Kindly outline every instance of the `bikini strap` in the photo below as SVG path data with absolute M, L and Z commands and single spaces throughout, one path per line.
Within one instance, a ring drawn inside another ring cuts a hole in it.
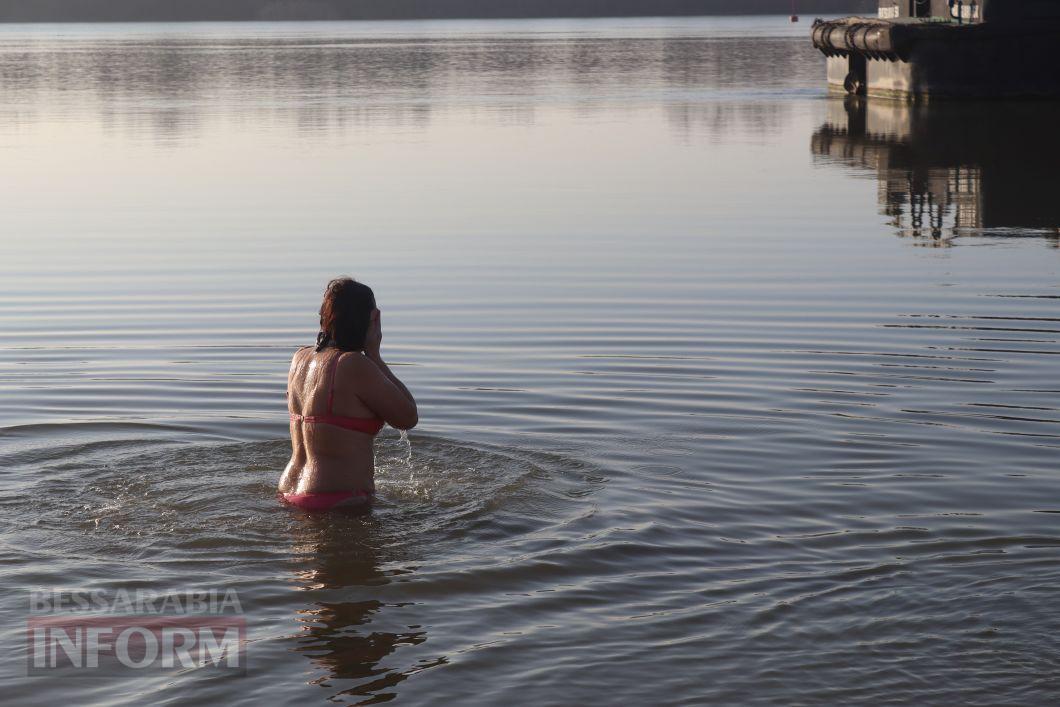
M 334 357 L 331 367 L 331 376 L 328 401 L 327 410 L 327 414 L 330 415 L 333 413 L 333 404 L 335 388 L 335 382 L 337 371 L 339 361 L 346 352 L 340 351 L 337 356 Z

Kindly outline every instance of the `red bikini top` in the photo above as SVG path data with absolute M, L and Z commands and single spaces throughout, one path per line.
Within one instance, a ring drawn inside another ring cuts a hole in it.
M 331 361 L 330 384 L 326 415 L 305 416 L 295 413 L 290 413 L 290 420 L 298 422 L 303 422 L 307 424 L 326 424 L 371 435 L 377 435 L 385 425 L 383 420 L 377 417 L 368 418 L 341 416 L 333 413 L 333 405 L 335 385 L 335 380 L 338 363 L 345 352 L 341 352 Z

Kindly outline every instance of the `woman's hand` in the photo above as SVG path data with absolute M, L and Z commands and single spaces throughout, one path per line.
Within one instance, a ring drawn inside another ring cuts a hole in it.
M 380 349 L 382 340 L 381 323 L 381 313 L 379 309 L 375 309 L 372 313 L 368 329 L 364 343 L 364 352 L 367 357 L 373 360 L 381 360 Z

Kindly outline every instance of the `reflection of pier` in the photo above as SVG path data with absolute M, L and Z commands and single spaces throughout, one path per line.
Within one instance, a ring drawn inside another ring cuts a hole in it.
M 830 102 L 828 121 L 812 136 L 813 155 L 823 161 L 845 165 L 878 178 L 880 211 L 890 217 L 899 234 L 945 240 L 961 234 L 1050 235 L 1055 239 L 1060 231 L 1060 202 L 1055 189 L 1060 143 L 1055 133 L 1060 117 L 1060 105 L 1051 103 L 989 104 L 952 103 L 923 105 L 849 98 Z

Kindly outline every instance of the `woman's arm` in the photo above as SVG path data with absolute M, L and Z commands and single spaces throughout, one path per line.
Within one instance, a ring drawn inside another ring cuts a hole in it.
M 397 429 L 408 430 L 418 424 L 418 410 L 414 397 L 405 385 L 390 369 L 381 357 L 380 350 L 382 337 L 381 328 L 381 314 L 378 309 L 373 312 L 372 319 L 365 341 L 364 353 L 367 360 L 376 371 L 376 375 L 366 375 L 363 400 L 389 424 Z
M 381 360 L 377 362 L 366 356 L 349 356 L 350 364 L 357 381 L 357 394 L 364 404 L 379 417 L 396 429 L 407 430 L 415 427 L 418 422 L 418 410 L 414 399 L 405 387 Z
M 407 387 L 392 371 L 377 353 L 375 356 L 367 355 L 369 359 L 378 366 L 383 373 L 405 396 L 415 406 L 415 399 Z

